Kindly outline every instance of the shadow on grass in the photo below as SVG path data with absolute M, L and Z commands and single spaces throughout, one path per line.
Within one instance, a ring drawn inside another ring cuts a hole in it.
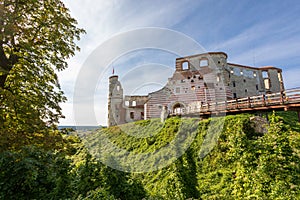
M 283 118 L 284 122 L 288 124 L 292 129 L 293 130 L 299 132 L 300 132 L 300 123 L 298 121 L 298 115 L 296 111 L 279 111 L 275 113 L 277 114 L 275 115 L 277 115 Z

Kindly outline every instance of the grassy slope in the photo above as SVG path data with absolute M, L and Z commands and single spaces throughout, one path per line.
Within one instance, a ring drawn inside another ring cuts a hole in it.
M 299 162 L 300 158 L 300 125 L 295 120 L 295 113 L 279 113 L 283 118 L 284 123 L 277 117 L 271 115 L 269 132 L 265 134 L 255 133 L 252 127 L 249 115 L 228 116 L 224 118 L 199 121 L 195 119 L 170 118 L 163 125 L 158 119 L 135 122 L 117 127 L 105 128 L 89 136 L 86 143 L 89 147 L 91 152 L 103 161 L 112 163 L 116 168 L 120 167 L 129 171 L 139 171 L 155 169 L 162 163 L 169 163 L 167 167 L 152 172 L 142 173 L 132 173 L 132 177 L 141 182 L 148 193 L 152 197 L 167 199 L 185 199 L 189 198 L 220 199 L 243 198 L 292 199 L 299 195 L 300 175 Z M 211 133 L 215 133 L 216 138 L 212 137 L 208 140 L 203 140 Z M 145 160 L 144 154 L 152 156 Z M 218 133 L 218 127 L 223 127 L 222 131 Z M 120 149 L 111 148 L 112 144 Z

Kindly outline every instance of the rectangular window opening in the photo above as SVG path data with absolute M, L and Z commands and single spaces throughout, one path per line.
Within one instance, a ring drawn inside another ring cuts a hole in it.
M 282 77 L 280 72 L 278 72 L 278 78 L 279 82 L 282 82 Z
M 125 101 L 125 106 L 129 106 L 129 101 Z
M 269 79 L 264 79 L 264 81 L 265 89 L 269 90 L 270 88 L 270 83 Z
M 144 112 L 141 112 L 141 119 L 144 119 Z
M 199 66 L 202 67 L 208 66 L 208 60 L 206 59 L 202 59 L 201 61 L 200 59 L 200 63 Z
M 263 78 L 268 78 L 269 76 L 267 71 L 263 71 L 262 74 Z
M 130 119 L 134 119 L 134 112 L 130 112 Z

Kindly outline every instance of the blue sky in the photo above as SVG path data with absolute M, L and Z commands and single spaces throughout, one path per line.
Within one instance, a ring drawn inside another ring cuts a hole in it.
M 87 32 L 78 43 L 82 50 L 69 60 L 69 69 L 59 73 L 59 78 L 62 87 L 69 101 L 61 105 L 66 118 L 60 121 L 60 125 L 95 125 L 99 124 L 106 125 L 107 109 L 107 81 L 113 66 L 122 81 L 126 94 L 146 93 L 152 89 L 156 89 L 162 87 L 173 72 L 175 59 L 178 55 L 173 52 L 166 51 L 159 49 L 141 49 L 129 52 L 121 55 L 108 65 L 89 69 L 91 74 L 100 73 L 92 96 L 85 93 L 90 84 L 88 77 L 79 90 L 75 86 L 83 66 L 88 63 L 96 49 L 107 41 L 115 38 L 124 32 L 142 28 L 153 27 L 162 28 L 175 31 L 183 34 L 195 41 L 207 51 L 222 51 L 227 53 L 229 62 L 257 67 L 270 65 L 282 68 L 286 88 L 300 86 L 300 5 L 298 1 L 287 0 L 283 1 L 275 0 L 250 1 L 242 0 L 159 0 L 62 0 L 70 10 L 72 16 L 77 19 L 80 27 L 84 28 Z M 79 117 L 74 117 L 74 107 L 79 105 L 84 108 L 92 103 L 86 99 L 94 99 L 93 114 L 89 112 L 82 112 Z M 120 39 L 118 44 L 106 50 L 110 52 L 117 52 L 120 43 L 125 46 L 130 45 L 133 41 Z M 183 45 L 174 36 L 174 43 L 179 50 Z M 74 100 L 75 90 L 82 95 Z M 94 64 L 101 61 L 102 57 L 93 59 Z M 187 55 L 201 52 L 190 50 Z M 135 87 L 140 85 L 144 87 Z

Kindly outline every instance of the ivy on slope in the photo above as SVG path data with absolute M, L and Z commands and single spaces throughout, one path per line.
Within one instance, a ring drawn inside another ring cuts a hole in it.
M 97 152 L 97 145 L 104 136 L 109 138 L 112 143 L 124 149 L 132 155 L 137 156 L 141 153 L 153 152 L 167 145 L 177 137 L 182 137 L 184 142 L 184 135 L 192 135 L 193 139 L 188 148 L 178 149 L 185 152 L 166 167 L 155 171 L 143 173 L 131 173 L 131 177 L 142 185 L 146 191 L 148 199 L 186 199 L 190 198 L 197 199 L 297 199 L 300 195 L 299 191 L 300 179 L 300 134 L 295 127 L 291 128 L 282 118 L 274 114 L 269 117 L 268 133 L 255 133 L 251 119 L 251 115 L 245 115 L 227 116 L 218 120 L 224 119 L 223 129 L 216 139 L 210 142 L 203 143 L 210 127 L 213 131 L 215 126 L 221 126 L 217 119 L 211 119 L 199 121 L 195 119 L 173 118 L 168 119 L 164 124 L 157 119 L 137 122 L 101 130 L 91 135 L 85 141 L 91 152 Z M 172 150 L 159 156 L 177 155 Z M 146 164 L 154 165 L 158 157 Z M 202 153 L 204 148 L 206 153 L 210 151 L 207 155 Z M 299 123 L 294 125 L 299 127 Z

